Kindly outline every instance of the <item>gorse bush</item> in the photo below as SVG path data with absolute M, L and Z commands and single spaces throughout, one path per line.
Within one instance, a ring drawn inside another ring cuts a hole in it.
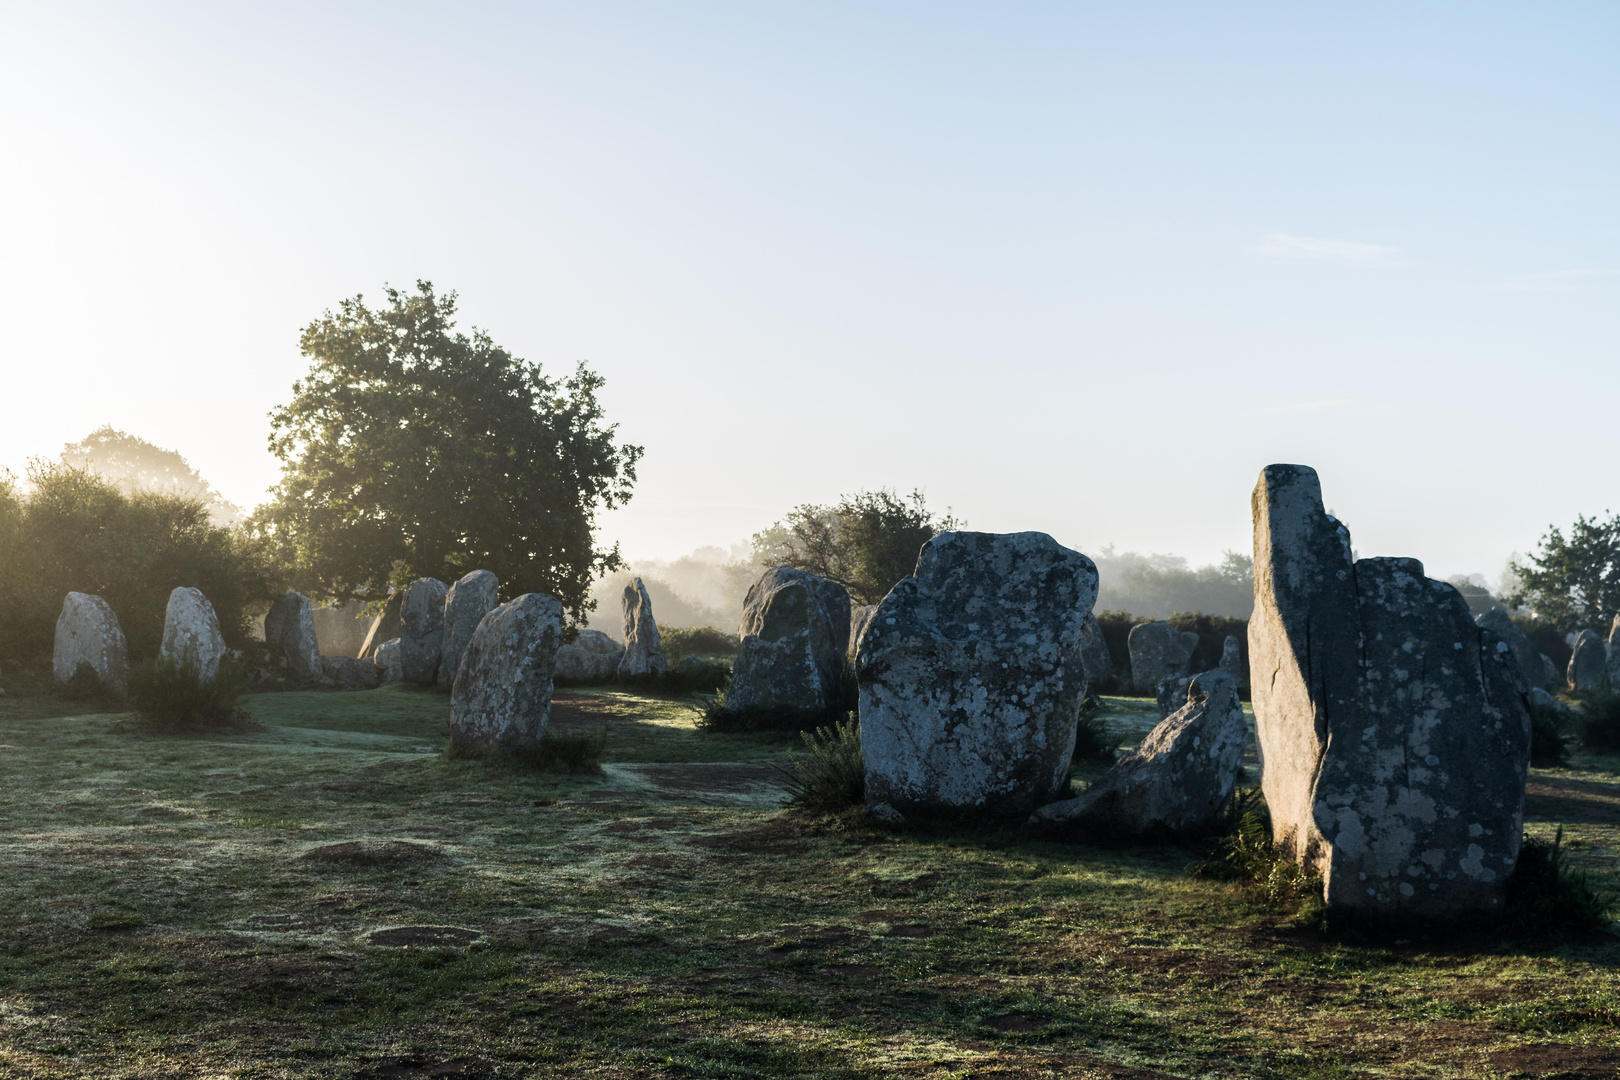
M 1587 693 L 1578 708 L 1578 734 L 1581 744 L 1588 749 L 1604 753 L 1620 753 L 1620 694 L 1609 688 Z
M 228 658 L 222 662 L 213 680 L 203 680 L 198 665 L 190 660 L 177 661 L 170 657 L 160 656 L 134 665 L 129 674 L 129 704 L 148 725 L 159 730 L 173 732 L 193 732 L 241 729 L 246 726 L 246 717 L 239 705 L 240 696 L 249 688 L 246 674 Z
M 1103 706 L 1095 695 L 1088 694 L 1081 702 L 1077 727 L 1075 747 L 1072 757 L 1072 761 L 1084 763 L 1105 763 L 1113 761 L 1119 738 L 1110 731 L 1103 714 Z
M 1569 864 L 1561 825 L 1551 839 L 1525 836 L 1515 868 L 1507 883 L 1502 920 L 1506 929 L 1520 933 L 1539 934 L 1581 933 L 1601 930 L 1609 924 L 1608 914 L 1616 899 L 1613 895 L 1593 888 L 1584 872 L 1577 871 Z
M 786 776 L 792 805 L 808 810 L 826 812 L 863 804 L 865 796 L 864 769 L 859 724 L 853 714 L 835 725 L 801 733 L 808 753 L 790 755 L 788 766 L 776 766 Z

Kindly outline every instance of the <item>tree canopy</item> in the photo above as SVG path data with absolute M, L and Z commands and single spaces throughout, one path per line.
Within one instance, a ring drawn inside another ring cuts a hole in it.
M 1535 616 L 1567 630 L 1595 628 L 1605 633 L 1615 615 L 1620 612 L 1620 514 L 1606 520 L 1578 516 L 1567 537 L 1557 526 L 1550 527 L 1537 552 L 1530 554 L 1526 563 L 1510 562 L 1510 571 L 1518 578 L 1518 588 L 1506 599 L 1512 605 L 1529 607 Z
M 79 442 L 65 445 L 59 460 L 69 468 L 85 470 L 100 477 L 127 496 L 142 492 L 201 501 L 215 525 L 228 526 L 239 523 L 244 516 L 241 510 L 222 496 L 176 451 L 163 449 L 137 436 L 104 425 Z
M 877 604 L 897 582 L 913 573 L 921 546 L 940 533 L 965 526 L 948 512 L 938 520 L 929 512 L 922 492 L 914 491 L 907 500 L 886 489 L 843 496 L 836 506 L 801 505 L 788 514 L 786 518 L 752 537 L 755 557 L 762 566 L 788 565 L 844 584 L 857 604 Z
M 393 585 L 426 575 L 450 582 L 472 569 L 488 569 L 500 577 L 504 597 L 530 592 L 550 593 L 576 621 L 588 610 L 590 580 L 621 565 L 618 549 L 598 549 L 594 534 L 597 513 L 629 500 L 641 447 L 618 444 L 596 396 L 604 381 L 581 364 L 565 380 L 547 378 L 539 366 L 514 357 L 479 329 L 468 335 L 454 330 L 456 294 L 436 295 L 430 282 L 418 281 L 414 293 L 385 288 L 386 303 L 372 310 L 358 295 L 306 326 L 299 343 L 312 368 L 293 388 L 292 401 L 272 413 L 271 451 L 282 461 L 282 479 L 251 525 L 285 551 L 299 585 L 321 598 L 376 597 Z

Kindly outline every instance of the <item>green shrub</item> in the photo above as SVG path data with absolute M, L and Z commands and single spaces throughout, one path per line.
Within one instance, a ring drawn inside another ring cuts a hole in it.
M 1272 826 L 1268 808 L 1259 788 L 1235 790 L 1223 813 L 1223 833 L 1216 839 L 1210 855 L 1189 867 L 1192 876 L 1238 883 L 1261 905 L 1274 910 L 1296 908 L 1308 900 L 1320 897 L 1322 886 L 1320 878 L 1297 862 L 1292 853 L 1279 849 L 1272 841 Z
M 738 636 L 734 633 L 729 633 L 709 626 L 699 627 L 686 627 L 660 628 L 661 651 L 669 665 L 674 668 L 683 657 L 700 655 L 721 656 L 734 656 L 738 649 Z
M 1580 703 L 1578 710 L 1578 733 L 1581 744 L 1588 749 L 1605 753 L 1620 753 L 1620 694 L 1606 688 L 1598 691 L 1589 692 Z
M 807 749 L 807 755 L 790 755 L 788 766 L 779 768 L 787 778 L 791 804 L 804 809 L 821 812 L 833 811 L 862 804 L 865 798 L 864 769 L 859 724 L 853 714 L 835 725 L 801 733 Z
M 238 704 L 240 696 L 248 687 L 248 679 L 242 669 L 228 658 L 222 661 L 214 678 L 205 682 L 196 663 L 190 660 L 178 661 L 168 657 L 160 656 L 134 665 L 129 674 L 129 705 L 150 727 L 169 732 L 194 732 L 244 729 L 247 725 L 246 716 Z
M 1551 767 L 1568 763 L 1569 754 L 1567 742 L 1568 730 L 1568 721 L 1564 712 L 1555 706 L 1540 706 L 1532 704 L 1529 710 L 1531 722 L 1531 763 L 1536 766 Z
M 1516 866 L 1507 883 L 1502 921 L 1507 930 L 1536 935 L 1591 932 L 1603 929 L 1609 925 L 1608 911 L 1615 905 L 1616 896 L 1593 888 L 1585 873 L 1575 871 L 1569 864 L 1563 842 L 1563 829 L 1561 825 L 1551 840 L 1525 836 Z
M 481 761 L 487 764 L 540 772 L 599 773 L 607 742 L 607 730 L 605 726 L 594 732 L 548 728 L 542 735 L 538 745 L 509 752 L 495 752 L 476 749 L 457 744 L 453 739 L 447 742 L 444 752 L 448 759 Z
M 664 681 L 668 688 L 680 693 L 714 693 L 722 690 L 730 679 L 732 668 L 728 662 L 689 656 L 666 672 Z
M 1113 761 L 1118 744 L 1118 736 L 1110 732 L 1102 711 L 1102 704 L 1095 695 L 1089 694 L 1082 700 L 1077 728 L 1075 747 L 1072 760 L 1078 763 L 1109 763 Z

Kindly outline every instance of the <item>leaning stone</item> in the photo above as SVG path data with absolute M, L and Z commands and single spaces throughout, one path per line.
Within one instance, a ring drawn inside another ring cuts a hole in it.
M 668 667 L 661 652 L 659 629 L 653 616 L 650 598 L 640 576 L 625 586 L 622 598 L 624 649 L 617 672 L 620 679 L 630 679 L 662 676 Z
M 1274 841 L 1322 876 L 1325 902 L 1373 915 L 1440 917 L 1500 909 L 1503 886 L 1518 860 L 1530 742 L 1526 687 L 1494 635 L 1478 627 L 1456 588 L 1427 578 L 1416 559 L 1353 559 L 1348 530 L 1324 511 L 1317 474 L 1304 466 L 1274 465 L 1265 469 L 1253 494 L 1255 606 L 1248 631 L 1264 795 L 1272 816 Z
M 1195 632 L 1179 632 L 1167 620 L 1137 624 L 1132 627 L 1128 639 L 1133 684 L 1139 693 L 1154 693 L 1159 683 L 1169 676 L 1187 674 L 1190 661 L 1199 639 Z
M 845 653 L 853 663 L 859 648 L 861 639 L 877 610 L 879 605 L 873 605 L 852 606 L 849 632 L 848 645 Z
M 973 808 L 999 812 L 1024 810 L 1050 800 L 1066 781 L 1086 679 L 1079 651 L 1083 624 L 1096 599 L 1097 571 L 1091 560 L 1038 532 L 1003 534 L 946 531 L 922 546 L 915 573 L 891 589 L 866 633 L 857 662 L 860 690 L 860 724 L 868 803 L 888 802 L 904 813 L 914 808 Z
M 434 685 L 442 656 L 443 646 L 445 601 L 448 586 L 436 579 L 419 577 L 406 589 L 401 611 L 400 655 L 404 681 L 423 685 Z
M 1567 671 L 1567 681 L 1570 689 L 1579 692 L 1595 690 L 1602 685 L 1608 667 L 1607 646 L 1606 641 L 1591 630 L 1582 630 L 1576 638 Z
M 1094 690 L 1112 676 L 1112 659 L 1101 627 L 1092 613 L 1088 613 L 1082 624 L 1081 657 L 1089 689 Z
M 611 681 L 616 673 L 624 651 L 620 645 L 601 631 L 587 629 L 581 630 L 573 643 L 558 647 L 555 664 L 555 679 L 577 685 Z
M 70 682 L 82 668 L 88 668 L 102 686 L 121 694 L 127 691 L 128 662 L 127 643 L 115 613 L 101 596 L 77 592 L 68 592 L 56 624 L 52 668 L 56 682 Z
M 377 646 L 372 655 L 372 661 L 378 673 L 379 684 L 384 685 L 405 681 L 402 661 L 401 642 L 399 638 L 394 638 Z
M 484 616 L 498 605 L 499 581 L 494 573 L 486 570 L 475 570 L 465 575 L 449 587 L 443 606 L 443 631 L 440 660 L 435 678 L 440 688 L 448 688 L 454 680 L 462 656 L 477 626 Z
M 770 710 L 813 716 L 836 707 L 850 621 L 848 596 L 843 587 L 811 573 L 780 565 L 767 570 L 748 590 L 739 627 L 739 644 L 726 701 L 728 711 Z
M 405 595 L 403 591 L 396 590 L 390 594 L 382 609 L 374 619 L 361 647 L 357 655 L 361 658 L 372 657 L 379 646 L 385 642 L 399 637 L 402 631 L 401 612 Z
M 288 669 L 295 678 L 302 680 L 312 680 L 322 675 L 321 656 L 317 640 L 312 604 L 306 596 L 289 591 L 274 602 L 265 616 L 265 640 L 268 647 L 285 658 Z
M 1156 688 L 1156 701 L 1161 720 L 1168 718 L 1187 704 L 1190 687 L 1194 677 L 1189 675 L 1171 675 L 1160 681 Z
M 530 592 L 492 610 L 480 621 L 465 652 L 453 686 L 451 698 L 451 742 L 460 748 L 505 753 L 537 747 L 548 723 L 553 685 L 553 668 L 562 628 L 562 607 L 555 598 Z
M 1515 662 L 1528 683 L 1532 685 L 1550 686 L 1557 684 L 1544 681 L 1544 668 L 1541 662 L 1541 654 L 1523 631 L 1512 619 L 1506 610 L 1497 605 L 1476 617 L 1475 621 L 1478 626 L 1495 634 L 1511 652 Z
M 323 656 L 321 660 L 321 670 L 323 679 L 340 689 L 349 690 L 373 689 L 379 685 L 382 673 L 373 660 L 341 656 Z
M 1154 728 L 1140 745 L 1077 797 L 1040 808 L 1029 821 L 1032 826 L 1067 823 L 1095 833 L 1134 835 L 1162 833 L 1188 834 L 1206 831 L 1215 826 L 1237 780 L 1249 733 L 1235 681 L 1228 672 L 1218 669 L 1192 678 L 1186 704 Z
M 196 666 L 202 683 L 213 682 L 226 648 L 215 611 L 201 591 L 190 587 L 179 587 L 172 591 L 167 604 L 161 654 L 166 659 L 182 664 L 189 663 Z

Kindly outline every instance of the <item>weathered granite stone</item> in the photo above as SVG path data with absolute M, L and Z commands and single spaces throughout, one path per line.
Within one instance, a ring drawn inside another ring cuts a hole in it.
M 404 681 L 401 642 L 398 637 L 379 644 L 375 649 L 371 658 L 379 676 L 379 684 L 385 685 Z
M 1566 685 L 1563 677 L 1560 673 L 1556 664 L 1546 653 L 1540 654 L 1541 678 L 1539 685 L 1546 687 L 1558 687 L 1562 688 Z
M 1588 691 L 1597 689 L 1602 685 L 1608 666 L 1607 643 L 1592 630 L 1582 630 L 1576 638 L 1567 671 L 1567 682 L 1570 689 L 1577 691 Z
M 1187 704 L 1189 691 L 1195 676 L 1187 675 L 1171 675 L 1160 681 L 1155 690 L 1157 706 L 1162 721 L 1179 710 Z
M 434 685 L 443 649 L 444 615 L 447 586 L 436 578 L 418 578 L 407 587 L 401 609 L 400 655 L 404 681 L 424 685 Z
M 1159 683 L 1169 676 L 1188 674 L 1188 666 L 1198 642 L 1197 633 L 1177 631 L 1167 620 L 1137 624 L 1131 629 L 1128 640 L 1133 682 L 1138 692 L 1147 693 L 1155 692 Z
M 378 647 L 385 642 L 399 637 L 402 631 L 401 612 L 405 595 L 403 591 L 394 591 L 389 596 L 383 608 L 374 619 L 361 647 L 357 655 L 361 658 L 367 658 L 373 656 Z
M 1249 675 L 1247 661 L 1243 656 L 1241 642 L 1235 637 L 1228 634 L 1223 644 L 1222 654 L 1217 666 L 1231 675 L 1241 694 L 1249 690 Z
M 764 572 L 748 591 L 739 627 L 739 644 L 726 701 L 727 708 L 734 711 L 769 710 L 813 715 L 823 713 L 837 704 L 839 682 L 849 630 L 849 600 L 842 586 L 804 571 L 780 565 Z
M 619 664 L 618 675 L 621 679 L 629 679 L 662 676 L 666 670 L 666 662 L 661 652 L 659 631 L 653 615 L 651 602 L 641 578 L 637 577 L 626 585 L 622 597 L 624 652 Z
M 172 591 L 167 604 L 161 650 L 161 656 L 179 663 L 189 663 L 197 666 L 201 682 L 211 682 L 217 673 L 226 648 L 215 611 L 201 591 L 190 587 L 179 587 Z
M 555 598 L 530 592 L 492 610 L 480 621 L 463 656 L 451 695 L 451 740 L 456 746 L 487 752 L 509 752 L 537 747 L 548 723 L 553 685 L 553 667 L 562 632 L 562 607 Z
M 332 685 L 344 690 L 357 690 L 370 689 L 378 687 L 382 674 L 375 662 L 369 658 L 364 659 L 344 656 L 322 656 L 321 661 L 322 678 Z
M 1082 624 L 1081 657 L 1088 685 L 1094 689 L 1112 676 L 1112 658 L 1101 628 L 1093 613 L 1088 612 Z
M 1562 714 L 1570 714 L 1574 711 L 1569 706 L 1549 692 L 1541 687 L 1532 687 L 1529 692 L 1528 699 L 1530 705 L 1534 708 L 1546 709 Z
M 1325 901 L 1375 915 L 1436 917 L 1499 909 L 1504 882 L 1518 859 L 1530 742 L 1526 687 L 1495 635 L 1478 627 L 1454 587 L 1427 578 L 1416 559 L 1352 559 L 1348 530 L 1323 510 L 1318 475 L 1304 466 L 1274 465 L 1264 470 L 1253 495 L 1255 607 L 1249 626 L 1249 648 L 1264 791 L 1273 822 L 1274 840 L 1322 875 Z
M 322 674 L 321 655 L 317 639 L 312 604 L 306 596 L 289 591 L 274 602 L 265 616 L 265 640 L 268 647 L 285 658 L 289 672 L 297 679 L 308 680 L 319 678 Z
M 1508 612 L 1498 605 L 1476 616 L 1475 621 L 1478 626 L 1493 633 L 1505 643 L 1528 684 L 1545 686 L 1553 685 L 1544 681 L 1545 670 L 1541 660 L 1542 656 L 1519 626 L 1513 622 Z
M 879 605 L 873 604 L 852 607 L 849 634 L 848 647 L 845 652 L 853 663 L 857 653 L 861 638 L 878 609 Z
M 1192 677 L 1186 703 L 1152 730 L 1140 745 L 1076 798 L 1042 806 L 1029 821 L 1031 825 L 1067 823 L 1090 831 L 1128 835 L 1201 832 L 1215 825 L 1237 781 L 1249 733 L 1235 681 L 1226 670 L 1218 669 Z
M 66 596 L 56 625 L 52 668 L 55 679 L 62 684 L 72 680 L 82 667 L 87 667 L 103 686 L 120 694 L 127 691 L 128 664 L 127 643 L 116 615 L 104 599 L 96 595 L 70 591 Z
M 555 662 L 555 676 L 557 680 L 577 684 L 610 682 L 616 674 L 624 651 L 620 645 L 601 631 L 587 629 L 581 630 L 573 643 L 558 647 Z
M 449 688 L 456 675 L 461 658 L 480 620 L 499 604 L 499 581 L 494 573 L 486 570 L 475 570 L 465 575 L 449 587 L 443 603 L 443 631 L 440 660 L 435 681 L 442 688 Z
M 861 731 L 868 805 L 887 802 L 903 812 L 916 808 L 979 808 L 998 812 L 1025 809 L 1050 800 L 1066 781 L 1086 681 L 1079 651 L 1083 624 L 1096 599 L 1097 571 L 1091 560 L 1038 532 L 996 534 L 945 531 L 922 547 L 914 576 L 901 581 L 887 595 L 867 632 L 858 656 Z
M 906 820 L 905 816 L 886 801 L 868 805 L 865 809 L 868 816 L 881 824 L 892 826 L 904 825 Z

